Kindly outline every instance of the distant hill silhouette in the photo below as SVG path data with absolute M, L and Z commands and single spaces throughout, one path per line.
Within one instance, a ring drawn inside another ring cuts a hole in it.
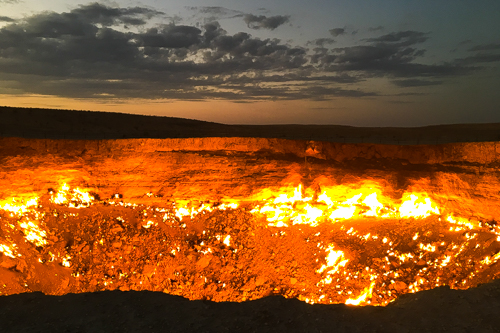
M 107 112 L 67 110 L 32 108 L 0 107 L 0 136 L 11 137 L 65 139 L 110 139 L 133 138 L 177 138 L 200 137 L 257 137 L 356 143 L 409 144 L 434 144 L 454 142 L 467 142 L 500 141 L 500 123 L 486 124 L 464 124 L 401 128 L 389 127 L 356 127 L 336 125 L 230 125 L 182 118 L 150 116 Z

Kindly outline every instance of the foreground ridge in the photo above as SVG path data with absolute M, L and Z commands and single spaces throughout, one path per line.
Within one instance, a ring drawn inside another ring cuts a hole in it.
M 461 332 L 496 332 L 500 324 L 500 280 L 466 290 L 450 290 L 447 286 L 404 296 L 385 307 L 354 307 L 343 305 L 310 305 L 295 299 L 286 299 L 280 296 L 272 296 L 245 303 L 200 301 L 190 301 L 181 297 L 146 291 L 109 291 L 59 296 L 46 296 L 39 292 L 0 297 L 0 329 L 4 332 L 37 332 L 46 331 L 85 332 L 110 331 L 131 332 L 157 331 L 180 332 L 343 332 L 434 332 L 438 331 Z

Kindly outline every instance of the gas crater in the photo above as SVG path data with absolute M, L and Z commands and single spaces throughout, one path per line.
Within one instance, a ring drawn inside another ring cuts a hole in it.
M 385 306 L 403 295 L 445 286 L 455 289 L 467 289 L 497 278 L 500 273 L 500 228 L 497 224 L 500 180 L 498 171 L 500 144 L 495 142 L 410 146 L 350 144 L 272 139 L 238 138 L 86 140 L 53 140 L 2 138 L 0 144 L 0 294 L 5 295 L 38 291 L 53 295 L 111 290 L 148 290 L 183 296 L 191 300 L 234 301 L 239 302 L 277 295 L 312 303 Z

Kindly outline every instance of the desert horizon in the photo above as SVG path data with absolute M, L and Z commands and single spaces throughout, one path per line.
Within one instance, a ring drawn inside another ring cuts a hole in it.
M 337 125 L 308 125 L 304 124 L 270 125 L 233 125 L 192 119 L 164 116 L 142 115 L 114 112 L 55 109 L 23 108 L 0 106 L 0 136 L 16 136 L 29 138 L 76 139 L 168 138 L 207 137 L 254 137 L 351 143 L 393 144 L 400 145 L 439 144 L 458 142 L 491 142 L 500 140 L 500 123 L 447 124 L 416 127 L 361 127 Z

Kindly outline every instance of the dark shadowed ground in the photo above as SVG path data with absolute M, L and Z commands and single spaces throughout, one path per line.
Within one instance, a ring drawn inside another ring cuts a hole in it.
M 404 128 L 357 127 L 333 125 L 227 125 L 202 121 L 168 117 L 159 117 L 103 112 L 0 107 L 0 137 L 50 138 L 57 139 L 108 139 L 131 138 L 176 138 L 199 137 L 251 137 L 274 138 L 354 143 L 411 144 L 435 144 L 455 142 L 480 142 L 500 140 L 500 123 L 492 124 L 465 124 Z
M 353 307 L 342 305 L 309 305 L 300 301 L 276 296 L 240 303 L 200 301 L 190 301 L 181 297 L 146 291 L 138 292 L 111 291 L 60 296 L 46 296 L 40 293 L 31 293 L 0 297 L 0 331 L 5 332 L 398 332 L 500 332 L 500 282 L 498 281 L 465 291 L 451 290 L 445 287 L 404 296 L 386 307 Z

